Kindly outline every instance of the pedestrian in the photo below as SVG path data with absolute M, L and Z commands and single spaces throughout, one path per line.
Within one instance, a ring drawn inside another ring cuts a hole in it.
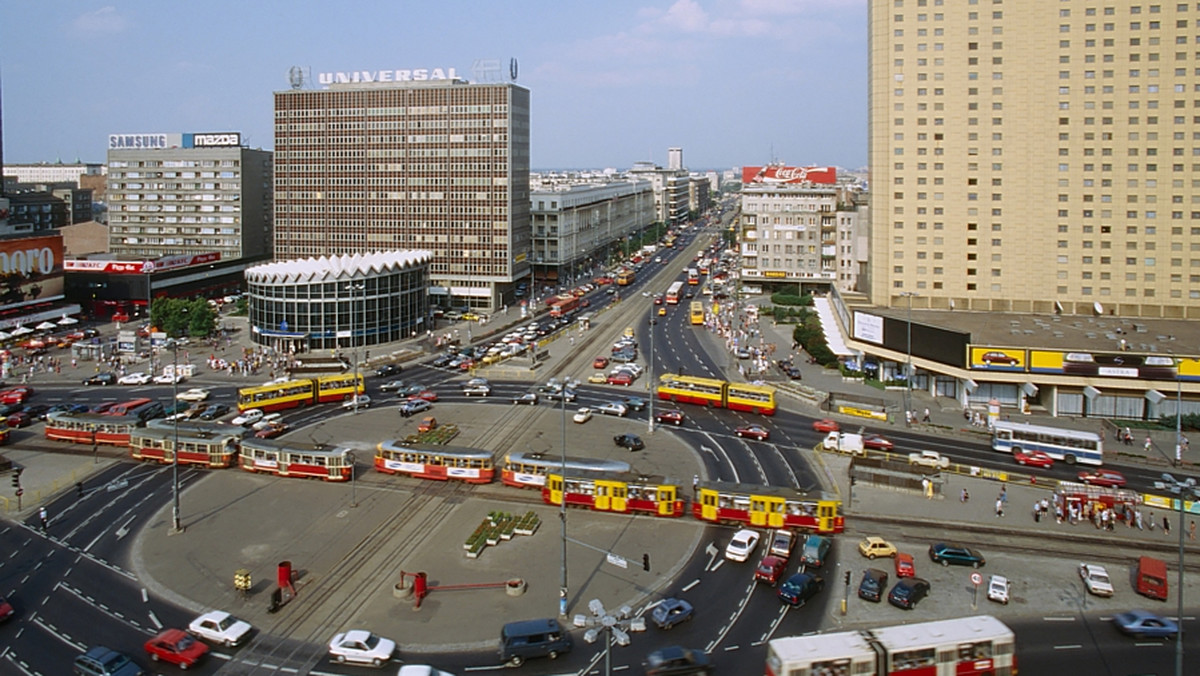
M 905 414 L 906 418 L 906 424 L 911 425 L 913 421 L 912 415 L 912 411 L 906 410 Z
M 693 491 L 694 493 L 698 490 L 699 478 L 698 474 L 696 474 L 693 478 Z
M 1164 514 L 1162 521 L 1162 527 L 1165 535 L 1170 535 L 1170 524 L 1168 516 Z
M 48 512 L 44 506 L 39 509 L 39 513 L 38 513 L 41 525 L 41 528 L 44 532 L 48 530 Z
M 1145 440 L 1144 446 L 1144 450 L 1148 453 L 1151 449 L 1152 445 L 1152 438 L 1148 435 Z
M 963 488 L 960 494 L 960 502 L 967 503 L 969 499 L 969 495 L 967 489 Z
M 1135 510 L 1134 515 L 1134 521 L 1136 522 L 1136 526 L 1139 530 L 1143 530 L 1143 521 L 1142 514 L 1140 510 Z
M 995 505 L 996 517 L 1003 517 L 1004 502 L 1002 499 L 998 498 Z
M 1196 540 L 1196 523 L 1193 519 L 1190 523 L 1188 532 L 1190 540 Z
M 1156 523 L 1154 513 L 1150 511 L 1147 519 L 1149 531 L 1153 532 L 1156 527 Z
M 1007 486 L 1002 486 L 1001 490 L 998 497 L 999 501 L 1003 503 L 1007 503 Z
M 925 408 L 923 414 L 922 422 L 927 423 L 931 421 L 930 412 L 930 408 Z
M 1040 502 L 1035 500 L 1033 511 L 1033 516 L 1035 521 L 1040 523 L 1041 515 L 1041 507 Z
M 1187 437 L 1181 435 L 1181 443 L 1182 451 L 1186 452 L 1189 447 L 1189 441 Z

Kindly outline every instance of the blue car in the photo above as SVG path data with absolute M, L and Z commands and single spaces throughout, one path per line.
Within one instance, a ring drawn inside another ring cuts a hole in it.
M 823 589 L 824 583 L 823 578 L 808 573 L 798 573 L 788 578 L 777 593 L 778 598 L 783 602 L 793 606 L 801 606 Z
M 1172 620 L 1144 610 L 1132 610 L 1123 613 L 1119 613 L 1113 617 L 1114 624 L 1121 632 L 1136 638 L 1172 638 L 1178 633 L 1178 625 Z
M 660 602 L 653 610 L 651 615 L 655 625 L 662 629 L 669 629 L 682 622 L 692 619 L 694 612 L 693 606 L 685 600 L 676 598 L 668 598 Z

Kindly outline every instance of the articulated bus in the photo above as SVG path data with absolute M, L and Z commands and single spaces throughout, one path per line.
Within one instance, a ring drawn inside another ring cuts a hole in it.
M 861 630 L 776 638 L 769 642 L 765 674 L 769 676 L 787 676 L 793 674 L 841 676 L 899 676 L 911 674 L 926 676 L 1010 676 L 1017 674 L 1014 632 L 993 616 L 973 616 L 963 618 L 933 621 Z
M 789 487 L 742 484 L 718 481 L 702 481 L 697 485 L 696 498 L 692 505 L 693 516 L 697 519 L 719 524 L 730 523 L 762 528 L 785 528 L 823 534 L 834 534 L 844 532 L 844 517 L 840 513 L 841 502 L 833 495 L 821 492 L 808 492 Z
M 408 445 L 399 440 L 383 441 L 377 445 L 374 466 L 377 471 L 392 474 L 403 473 L 416 478 L 438 480 L 456 479 L 469 483 L 490 483 L 494 475 L 492 452 L 483 450 L 439 445 Z
M 246 438 L 241 442 L 240 465 L 244 471 L 273 474 L 286 477 L 319 478 L 328 481 L 347 481 L 352 477 L 353 467 L 349 452 L 346 448 L 255 438 Z
M 717 379 L 667 374 L 661 377 L 657 390 L 658 399 L 704 405 L 711 407 L 725 408 L 765 415 L 773 415 L 776 409 L 775 388 L 769 386 L 740 383 L 733 383 Z
M 674 305 L 678 304 L 682 295 L 683 282 L 679 281 L 674 281 L 669 287 L 666 293 L 665 301 L 667 304 Z
M 136 416 L 119 416 L 103 414 L 83 413 L 74 414 L 61 411 L 48 414 L 45 426 L 45 438 L 52 440 L 70 441 L 76 443 L 89 443 L 122 446 L 129 446 L 132 432 L 144 424 Z
M 1064 461 L 1069 464 L 1079 463 L 1100 466 L 1103 462 L 1103 443 L 1098 434 L 1092 432 L 1066 429 L 997 420 L 993 425 L 992 449 L 1000 452 L 1011 453 L 1015 450 L 1037 450 L 1045 453 L 1056 460 Z
M 240 412 L 253 408 L 269 412 L 327 402 L 341 402 L 364 392 L 364 383 L 362 374 L 350 374 L 329 375 L 286 381 L 287 382 L 238 389 L 237 407 Z
M 692 325 L 703 325 L 705 320 L 705 314 L 702 301 L 692 301 L 690 304 L 690 321 Z
M 501 472 L 501 482 L 512 487 L 540 488 L 545 485 L 547 475 L 552 471 L 562 472 L 564 463 L 568 473 L 581 470 L 617 472 L 629 472 L 632 466 L 622 461 L 571 457 L 564 458 L 560 455 L 538 452 L 515 451 L 506 454 Z
M 180 435 L 176 430 L 151 427 L 136 430 L 132 433 L 130 441 L 131 454 L 134 459 L 169 464 L 173 463 L 197 465 L 212 468 L 227 468 L 234 465 L 241 438 L 241 433 L 207 434 L 185 429 Z

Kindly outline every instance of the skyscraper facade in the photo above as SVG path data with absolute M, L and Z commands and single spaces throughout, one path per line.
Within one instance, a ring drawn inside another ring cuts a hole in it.
M 512 83 L 472 83 L 453 78 L 416 81 L 330 84 L 325 90 L 294 89 L 275 93 L 276 206 L 275 255 L 279 260 L 391 250 L 427 250 L 434 254 L 429 268 L 430 290 L 436 303 L 486 309 L 513 302 L 516 282 L 530 274 L 529 91 Z
M 1059 0 L 871 0 L 870 9 L 871 298 L 878 305 L 997 311 L 1178 317 L 1200 316 L 1200 168 L 1200 4 L 1189 2 Z

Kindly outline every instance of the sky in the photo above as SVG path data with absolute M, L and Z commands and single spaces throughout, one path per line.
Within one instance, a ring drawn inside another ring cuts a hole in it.
M 297 0 L 210 0 L 206 2 L 42 0 L 0 2 L 0 84 L 2 88 L 4 155 L 6 163 L 103 161 L 109 133 L 239 131 L 250 146 L 272 149 L 273 91 L 288 89 L 288 70 L 297 65 L 316 74 L 336 71 L 450 68 L 470 80 L 507 79 L 510 59 L 518 59 L 517 83 L 531 92 L 531 164 L 534 169 L 628 168 L 640 160 L 667 165 L 667 147 L 682 147 L 685 166 L 693 171 L 764 164 L 865 166 L 867 139 L 867 0 L 518 0 L 504 3 L 482 0 L 358 0 L 350 3 Z M 501 65 L 499 73 L 474 75 L 473 65 L 490 60 Z

